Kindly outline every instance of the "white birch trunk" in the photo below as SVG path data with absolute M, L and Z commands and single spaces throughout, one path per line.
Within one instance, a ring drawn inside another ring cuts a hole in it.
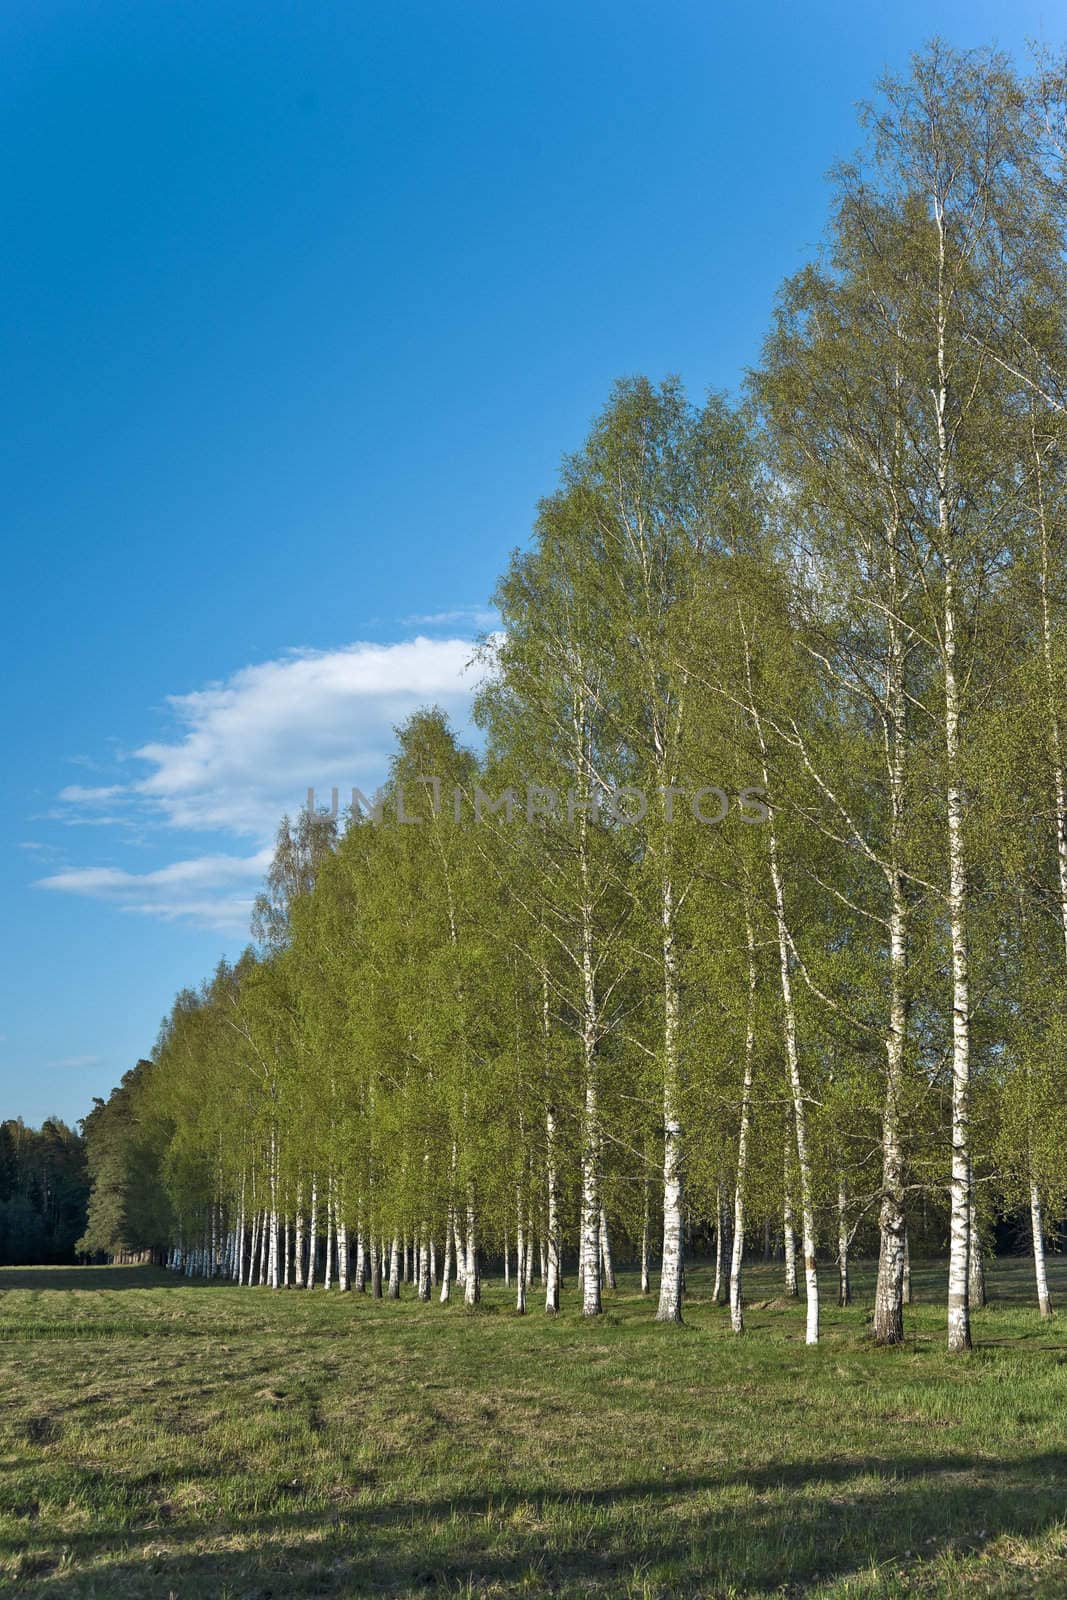
M 949 497 L 949 450 L 947 424 L 948 380 L 945 344 L 946 314 L 944 282 L 946 244 L 943 212 L 934 210 L 939 239 L 937 358 L 937 390 L 934 395 L 937 438 L 937 516 L 944 575 L 942 618 L 948 877 L 947 903 L 952 959 L 952 1100 L 948 1314 L 948 1349 L 957 1354 L 971 1349 L 969 1278 L 971 1246 L 970 1064 L 970 984 L 966 921 L 968 896 L 964 834 L 964 803 L 961 770 L 957 621 L 957 560 Z
M 550 1104 L 546 1110 L 546 1179 L 548 1215 L 547 1262 L 545 1309 L 548 1315 L 558 1314 L 560 1306 L 561 1268 L 561 1239 L 559 1209 L 559 1178 L 557 1160 L 557 1136 L 555 1108 Z
M 517 1191 L 516 1202 L 516 1312 L 521 1315 L 526 1314 L 526 1260 L 525 1253 L 528 1247 L 523 1226 L 523 1197 L 521 1184 Z
M 640 1268 L 641 1272 L 641 1295 L 646 1296 L 651 1293 L 650 1274 L 651 1219 L 651 1206 L 650 1185 L 646 1175 L 643 1185 L 643 1213 Z
M 303 1193 L 302 1186 L 298 1184 L 296 1194 L 295 1243 L 294 1276 L 295 1287 L 304 1288 L 304 1257 L 305 1251 L 304 1228 Z
M 1047 1278 L 1041 1199 L 1038 1187 L 1034 1182 L 1030 1184 L 1030 1208 L 1033 1254 L 1037 1295 L 1041 1319 L 1049 1319 L 1052 1315 L 1052 1307 Z
M 468 1309 L 478 1304 L 481 1298 L 478 1250 L 476 1227 L 476 1214 L 473 1193 L 469 1193 L 467 1202 L 464 1281 L 464 1302 Z
M 806 1344 L 816 1344 L 819 1338 L 819 1291 L 816 1258 L 816 1238 L 813 1181 L 808 1146 L 806 1108 L 800 1072 L 798 1041 L 793 993 L 788 926 L 786 918 L 783 881 L 779 861 L 775 813 L 772 806 L 767 823 L 768 851 L 776 917 L 787 1068 L 792 1100 L 800 1193 L 806 1291 Z M 771 792 L 762 722 L 756 709 L 752 690 L 750 658 L 746 639 L 745 649 L 750 708 L 761 752 L 764 791 Z
M 333 1182 L 332 1177 L 328 1183 L 328 1190 L 326 1212 L 324 1273 L 324 1291 L 328 1294 L 332 1287 L 333 1277 L 334 1253 L 333 1249 L 335 1216 L 335 1210 L 333 1194 Z
M 679 1000 L 674 928 L 673 888 L 669 878 L 664 879 L 661 896 L 662 951 L 664 994 L 664 1066 L 663 1099 L 664 1136 L 663 1196 L 663 1244 L 657 1321 L 677 1323 L 682 1322 L 684 1251 L 683 1247 L 684 1199 L 680 1094 L 681 1088 L 678 1050 Z
M 604 1286 L 611 1291 L 615 1291 L 617 1286 L 613 1263 L 606 1211 L 602 1204 L 600 1214 L 600 1229 L 602 1270 Z
M 317 1179 L 312 1180 L 308 1236 L 308 1255 L 305 1282 L 306 1289 L 310 1291 L 314 1289 L 317 1260 L 317 1238 L 318 1198 Z
M 454 1247 L 453 1240 L 455 1222 L 453 1208 L 450 1204 L 446 1221 L 441 1289 L 439 1298 L 441 1304 L 447 1304 L 450 1298 Z
M 431 1253 L 428 1238 L 429 1229 L 428 1224 L 424 1223 L 421 1230 L 419 1248 L 418 1299 L 423 1302 L 429 1302 L 432 1294 Z
M 886 1040 L 886 1073 L 882 1128 L 882 1194 L 879 1216 L 879 1260 L 872 1333 L 878 1345 L 898 1345 L 905 1338 L 903 1317 L 906 1231 L 904 1204 L 903 1155 L 900 1124 L 900 1099 L 904 1076 L 907 1024 L 907 908 L 901 862 L 904 821 L 904 767 L 907 731 L 903 646 L 895 614 L 898 586 L 894 526 L 888 530 L 892 610 L 890 614 L 886 698 L 886 760 L 890 792 L 889 933 L 889 1016 Z
M 798 1286 L 795 1223 L 791 1184 L 791 1163 L 789 1143 L 794 1136 L 791 1117 L 787 1122 L 784 1158 L 783 1221 L 783 1241 L 785 1292 L 788 1297 L 798 1297 Z
M 849 1251 L 850 1239 L 847 1216 L 847 1190 L 844 1178 L 839 1178 L 837 1203 L 838 1217 L 838 1260 L 839 1282 L 839 1306 L 844 1307 L 851 1305 L 851 1289 L 849 1273 Z
M 350 1273 L 349 1242 L 347 1224 L 339 1216 L 336 1223 L 336 1244 L 338 1268 L 338 1284 L 339 1292 L 346 1293 L 350 1291 Z
M 738 1336 L 744 1329 L 742 1287 L 743 1256 L 752 1097 L 754 1074 L 757 989 L 758 970 L 756 960 L 755 939 L 750 912 L 746 903 L 746 944 L 748 975 L 748 999 L 735 1183 L 733 1233 L 730 1272 L 730 1315 L 732 1332 Z

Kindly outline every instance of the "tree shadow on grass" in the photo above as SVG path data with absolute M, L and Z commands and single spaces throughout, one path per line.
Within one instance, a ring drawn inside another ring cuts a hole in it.
M 224 1595 L 280 1600 L 316 1595 L 412 1595 L 463 1589 L 477 1593 L 623 1594 L 642 1578 L 651 1593 L 696 1599 L 731 1587 L 757 1595 L 837 1580 L 871 1569 L 921 1570 L 946 1552 L 978 1553 L 1004 1534 L 1031 1539 L 1062 1525 L 1067 1483 L 1067 1452 L 1052 1452 L 1006 1462 L 972 1455 L 860 1456 L 837 1460 L 810 1460 L 707 1475 L 680 1474 L 571 1493 L 525 1492 L 520 1483 L 502 1483 L 499 1493 L 312 1508 L 284 1508 L 233 1521 L 102 1529 L 65 1541 L 73 1571 L 55 1571 L 59 1558 L 42 1544 L 27 1553 L 25 1573 L 15 1592 L 72 1600 L 80 1597 L 177 1596 L 181 1600 Z M 131 1542 L 160 1554 L 130 1555 Z M 1067 1593 L 1067 1538 L 1061 1556 Z M 251 1551 L 232 1548 L 238 1539 L 253 1544 Z

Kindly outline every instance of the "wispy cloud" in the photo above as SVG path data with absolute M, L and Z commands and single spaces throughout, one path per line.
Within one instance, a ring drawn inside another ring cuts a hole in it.
M 301 807 L 310 786 L 324 796 L 335 786 L 346 797 L 354 786 L 370 793 L 385 776 L 397 726 L 422 705 L 438 704 L 463 731 L 481 672 L 471 638 L 419 636 L 405 642 L 385 645 L 358 643 L 332 651 L 299 650 L 273 660 L 244 667 L 224 681 L 167 700 L 177 725 L 174 737 L 144 744 L 129 756 L 150 770 L 126 783 L 66 786 L 60 795 L 59 821 L 97 826 L 143 824 L 244 838 L 258 846 L 252 854 L 207 853 L 143 874 L 113 866 L 71 867 L 38 880 L 40 888 L 103 900 L 131 913 L 192 921 L 231 931 L 246 926 L 254 892 L 270 860 L 270 844 L 281 815 Z M 495 613 L 468 611 L 438 614 L 441 621 L 496 620 Z
M 207 927 L 230 931 L 246 928 L 255 890 L 268 867 L 271 853 L 268 846 L 246 857 L 216 854 L 181 860 L 147 873 L 132 873 L 116 867 L 72 868 L 37 880 L 37 887 L 106 901 L 127 912 L 158 917 L 170 921 L 185 919 Z
M 72 1069 L 85 1068 L 98 1065 L 102 1060 L 101 1056 L 89 1054 L 61 1058 L 46 1063 L 46 1069 Z
M 451 626 L 462 624 L 478 629 L 486 629 L 498 627 L 500 623 L 500 616 L 495 610 L 481 607 L 462 607 L 428 614 L 414 614 L 403 619 L 405 626 Z

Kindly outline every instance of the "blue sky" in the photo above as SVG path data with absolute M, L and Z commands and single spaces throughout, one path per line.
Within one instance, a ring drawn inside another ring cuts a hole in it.
M 0 13 L 4 293 L 1 299 L 4 558 L 3 1012 L 0 1016 L 0 1116 L 78 1118 L 149 1048 L 174 992 L 239 950 L 275 820 L 313 785 L 372 786 L 382 775 L 392 724 L 424 700 L 467 714 L 470 642 L 487 625 L 494 579 L 618 374 L 679 372 L 694 391 L 736 388 L 757 355 L 777 285 L 813 252 L 826 214 L 825 170 L 856 146 L 855 102 L 935 31 L 955 44 L 1058 42 L 1067 31 L 1059 6 L 960 0 L 742 5 L 437 0 L 432 4 L 164 4 L 162 0 L 7 0 Z

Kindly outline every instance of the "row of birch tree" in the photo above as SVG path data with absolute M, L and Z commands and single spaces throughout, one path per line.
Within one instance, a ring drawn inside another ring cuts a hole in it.
M 1045 60 L 1026 78 L 994 52 L 957 54 L 935 43 L 866 110 L 863 154 L 836 172 L 825 248 L 781 290 L 770 334 L 741 404 L 690 401 L 678 381 L 622 380 L 540 508 L 530 545 L 513 556 L 495 597 L 502 628 L 483 643 L 476 754 L 432 707 L 401 727 L 387 783 L 342 816 L 312 806 L 283 827 L 248 953 L 178 999 L 137 1085 L 139 1114 L 158 1151 L 172 1266 L 252 1282 L 314 1286 L 478 1301 L 484 1261 L 505 1268 L 521 1313 L 535 1281 L 548 1313 L 559 1310 L 566 1275 L 586 1316 L 599 1313 L 620 1252 L 637 1262 L 660 1321 L 682 1321 L 687 1249 L 715 1248 L 716 1294 L 742 1332 L 744 1260 L 770 1242 L 783 1253 L 787 1293 L 804 1292 L 807 1341 L 817 1342 L 824 1271 L 847 1303 L 851 1251 L 878 1251 L 873 1338 L 889 1345 L 903 1339 L 910 1243 L 948 1251 L 948 1346 L 965 1351 L 994 1226 L 1012 1218 L 1029 1235 L 1041 1313 L 1051 1314 L 1043 1252 L 1065 1214 L 1067 1070 L 1067 315 L 1065 291 L 1064 74 Z

